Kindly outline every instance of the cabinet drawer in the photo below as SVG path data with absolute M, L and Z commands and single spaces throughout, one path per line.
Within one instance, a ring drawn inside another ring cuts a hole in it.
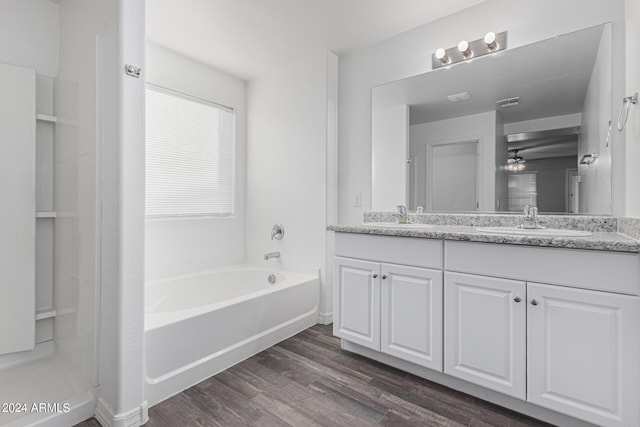
M 637 254 L 614 252 L 510 245 L 499 244 L 446 241 L 445 246 L 445 270 L 527 281 L 548 283 L 580 288 L 635 295 L 640 295 L 640 256 Z
M 438 269 L 442 269 L 442 248 L 443 242 L 440 240 L 390 236 L 370 235 L 350 233 L 335 233 L 335 256 L 361 259 L 382 262 Z

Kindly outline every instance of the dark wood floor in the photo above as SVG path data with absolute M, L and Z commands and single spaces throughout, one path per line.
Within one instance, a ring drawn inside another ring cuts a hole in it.
M 215 376 L 208 379 L 149 409 L 150 422 L 145 425 L 151 427 L 204 426 L 332 426 L 368 426 L 375 425 L 399 427 L 408 426 L 549 426 L 547 424 L 500 407 L 340 349 L 339 340 L 332 336 L 332 326 L 317 325 L 262 352 Z M 98 422 L 92 419 L 78 425 L 80 427 L 99 427 Z

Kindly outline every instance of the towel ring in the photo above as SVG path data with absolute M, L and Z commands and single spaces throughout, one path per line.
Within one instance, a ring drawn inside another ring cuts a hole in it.
M 627 121 L 630 107 L 631 104 L 636 105 L 638 102 L 638 94 L 637 92 L 632 96 L 630 96 L 623 98 L 623 104 L 620 111 L 617 124 L 618 131 L 623 131 Z

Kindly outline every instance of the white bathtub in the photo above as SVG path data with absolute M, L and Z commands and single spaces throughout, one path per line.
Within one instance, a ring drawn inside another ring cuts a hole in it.
M 317 276 L 285 271 L 278 271 L 248 266 L 238 266 L 148 283 L 146 287 L 145 338 L 145 396 L 151 406 L 317 323 L 318 318 L 319 280 Z M 274 275 L 276 280 L 274 284 L 268 282 L 269 275 Z

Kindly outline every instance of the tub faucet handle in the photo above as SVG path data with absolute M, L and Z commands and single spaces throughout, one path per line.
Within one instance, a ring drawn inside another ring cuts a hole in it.
M 272 229 L 271 232 L 271 240 L 275 239 L 278 240 L 282 240 L 284 236 L 284 227 L 280 224 L 275 224 Z

